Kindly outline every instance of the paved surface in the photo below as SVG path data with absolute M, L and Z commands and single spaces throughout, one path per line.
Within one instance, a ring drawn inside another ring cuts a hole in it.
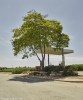
M 83 75 L 83 71 L 77 71 L 78 73 L 78 75 Z
M 83 100 L 83 83 L 79 83 L 63 82 L 62 83 L 61 79 L 56 79 L 50 78 L 52 79 L 47 78 L 35 77 L 19 75 L 6 74 L 0 73 L 0 100 Z M 63 78 L 62 80 L 68 80 L 68 78 Z M 56 81 L 56 80 L 60 80 L 61 81 Z M 81 78 L 80 80 L 82 80 Z

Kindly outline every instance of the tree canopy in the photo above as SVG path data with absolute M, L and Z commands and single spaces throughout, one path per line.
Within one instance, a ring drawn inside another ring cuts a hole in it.
M 69 43 L 69 39 L 70 40 L 68 35 L 64 33 L 62 33 L 63 28 L 60 22 L 56 20 L 51 20 L 47 19 L 47 15 L 43 15 L 40 13 L 32 10 L 30 11 L 29 11 L 27 15 L 23 18 L 23 24 L 18 28 L 12 30 L 13 33 L 12 42 L 14 53 L 15 56 L 19 54 L 20 53 L 24 54 L 23 55 L 22 59 L 23 58 L 27 57 L 28 58 L 30 56 L 36 55 L 38 59 L 41 63 L 42 64 L 44 63 L 45 55 L 45 48 L 48 47 L 53 47 L 57 49 L 61 49 L 63 47 L 68 47 Z M 38 48 L 39 49 L 41 50 L 42 59 L 40 59 L 37 53 Z M 43 51 L 44 48 L 44 53 Z

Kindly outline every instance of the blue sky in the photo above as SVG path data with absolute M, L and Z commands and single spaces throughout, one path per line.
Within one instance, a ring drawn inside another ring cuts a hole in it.
M 28 11 L 33 9 L 37 11 L 42 13 L 43 15 L 48 14 L 48 19 L 52 19 L 59 20 L 63 26 L 63 32 L 69 35 L 71 40 L 68 48 L 74 50 L 74 53 L 72 54 L 65 55 L 66 64 L 73 64 L 77 63 L 78 64 L 83 63 L 83 10 L 83 0 L 0 0 L 0 66 L 5 67 L 9 67 L 26 66 L 34 66 L 39 65 L 39 61 L 38 60 L 35 56 L 28 59 L 23 60 L 21 59 L 22 55 L 18 55 L 16 58 L 13 54 L 12 46 L 10 41 L 12 37 L 13 33 L 11 31 L 12 29 L 17 28 L 24 22 L 22 20 L 25 15 L 27 15 Z M 50 62 L 53 64 L 59 64 L 60 61 L 61 63 L 61 56 L 51 55 L 50 56 Z M 46 56 L 46 65 L 47 63 L 47 54 Z

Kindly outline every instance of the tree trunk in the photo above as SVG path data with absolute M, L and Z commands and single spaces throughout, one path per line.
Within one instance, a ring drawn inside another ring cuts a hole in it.
M 40 67 L 43 72 L 44 68 L 44 60 L 43 58 L 41 62 L 40 60 Z
M 44 58 L 42 61 L 42 72 L 44 69 Z
M 45 54 L 45 43 L 44 46 L 44 52 L 43 54 L 42 49 L 41 47 L 42 59 L 40 62 L 40 67 L 42 71 L 44 70 L 44 66 Z

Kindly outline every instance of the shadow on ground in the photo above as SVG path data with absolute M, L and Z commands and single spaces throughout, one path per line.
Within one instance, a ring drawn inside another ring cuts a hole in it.
M 55 81 L 55 79 L 58 80 L 59 79 L 63 79 L 63 77 L 58 76 L 60 77 L 46 77 L 34 76 L 26 75 L 22 75 L 24 76 L 14 76 L 13 78 L 8 80 L 9 81 L 18 81 L 22 82 L 33 83 L 42 82 Z

